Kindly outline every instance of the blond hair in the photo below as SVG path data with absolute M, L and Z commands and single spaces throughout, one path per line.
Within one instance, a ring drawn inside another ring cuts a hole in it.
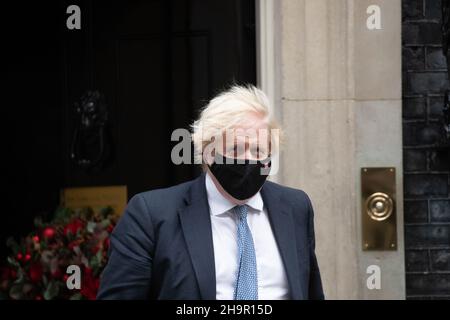
M 242 121 L 243 118 L 250 113 L 255 113 L 261 117 L 267 124 L 269 131 L 275 136 L 271 136 L 272 142 L 272 152 L 278 151 L 279 143 L 281 136 L 281 131 L 272 111 L 269 100 L 265 93 L 256 87 L 251 85 L 241 86 L 235 85 L 216 96 L 202 109 L 199 117 L 191 126 L 192 139 L 194 144 L 195 156 L 197 163 L 202 163 L 202 154 L 205 146 L 211 142 L 214 137 L 228 129 L 232 128 Z M 277 129 L 274 134 L 273 129 Z

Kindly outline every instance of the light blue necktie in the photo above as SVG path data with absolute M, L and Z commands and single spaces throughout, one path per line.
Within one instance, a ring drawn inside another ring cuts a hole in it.
M 237 230 L 238 242 L 238 268 L 234 294 L 234 300 L 257 300 L 258 298 L 257 269 L 256 258 L 253 240 L 251 232 L 247 223 L 247 206 L 241 205 L 234 208 L 234 209 L 238 217 L 238 226 Z

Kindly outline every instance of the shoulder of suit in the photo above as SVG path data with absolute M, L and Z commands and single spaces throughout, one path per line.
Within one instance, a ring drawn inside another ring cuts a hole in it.
M 266 183 L 268 188 L 265 190 L 268 192 L 272 192 L 281 193 L 281 201 L 287 205 L 292 208 L 293 217 L 300 223 L 305 223 L 305 219 L 313 215 L 313 207 L 310 199 L 308 195 L 302 190 L 281 185 L 273 182 L 267 181 Z
M 192 184 L 196 180 L 194 179 L 177 185 L 164 188 L 160 188 L 147 191 L 136 194 L 135 197 L 141 197 L 145 199 L 156 199 L 164 201 L 171 201 L 176 200 L 178 195 L 180 199 L 184 196 Z
M 164 219 L 173 217 L 177 210 L 183 203 L 183 198 L 193 181 L 189 181 L 167 188 L 161 188 L 139 193 L 133 196 L 129 201 L 125 212 L 134 217 L 135 220 L 142 224 L 151 224 L 153 219 Z
M 310 199 L 304 190 L 284 186 L 275 182 L 269 181 L 266 182 L 266 183 L 270 189 L 273 189 L 277 191 L 282 193 L 284 195 L 289 197 L 293 197 L 303 199 Z

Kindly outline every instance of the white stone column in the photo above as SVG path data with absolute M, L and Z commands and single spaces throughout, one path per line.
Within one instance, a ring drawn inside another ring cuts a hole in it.
M 273 13 L 270 27 L 274 39 L 268 42 L 275 45 L 269 52 L 276 71 L 263 80 L 279 85 L 278 94 L 276 89 L 270 93 L 285 130 L 286 137 L 278 182 L 305 190 L 311 197 L 315 210 L 317 253 L 325 291 L 327 299 L 401 299 L 405 298 L 403 222 L 401 88 L 401 0 L 258 0 L 267 7 L 267 2 L 271 2 Z M 378 166 L 397 167 L 397 215 L 398 251 L 363 251 L 361 241 L 360 168 Z M 381 267 L 381 290 L 369 290 L 366 286 L 366 267 L 374 263 Z M 367 9 L 371 5 L 378 5 L 381 10 L 381 30 L 370 30 L 366 27 Z M 261 25 L 268 16 L 259 15 L 259 39 L 266 37 L 268 33 Z

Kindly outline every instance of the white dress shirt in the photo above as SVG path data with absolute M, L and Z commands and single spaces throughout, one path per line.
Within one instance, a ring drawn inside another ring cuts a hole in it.
M 225 198 L 217 189 L 209 174 L 206 174 L 206 188 L 211 217 L 215 263 L 216 279 L 216 300 L 232 300 L 233 296 L 237 273 L 237 223 L 238 219 L 232 208 L 236 206 Z M 260 192 L 246 202 L 248 209 L 247 221 L 252 234 L 255 250 L 257 266 L 258 288 L 258 299 L 265 300 L 289 299 L 289 292 L 287 279 L 282 261 L 264 204 Z

